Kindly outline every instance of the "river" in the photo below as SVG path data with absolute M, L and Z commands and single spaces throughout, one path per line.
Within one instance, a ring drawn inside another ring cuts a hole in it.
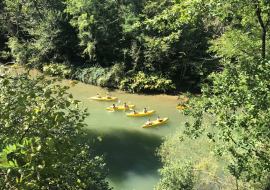
M 117 90 L 112 90 L 82 83 L 80 83 L 69 90 L 73 94 L 74 98 L 83 102 L 83 107 L 89 108 L 90 117 L 85 120 L 90 130 L 90 136 L 94 137 L 102 133 L 106 134 L 102 141 L 95 143 L 94 147 L 96 151 L 95 153 L 99 155 L 106 153 L 105 161 L 109 174 L 107 178 L 109 184 L 117 190 L 152 190 L 159 181 L 160 177 L 157 171 L 161 166 L 159 159 L 155 154 L 156 150 L 162 143 L 162 138 L 169 134 L 174 133 L 181 123 L 185 121 L 185 117 L 179 113 L 176 108 L 179 102 L 177 96 L 159 95 L 136 94 L 132 94 Z M 156 110 L 156 113 L 145 117 L 127 117 L 125 114 L 132 111 L 107 111 L 106 108 L 115 103 L 122 106 L 124 102 L 128 103 L 132 105 L 136 105 L 135 110 L 142 111 L 144 107 Z M 169 121 L 159 126 L 152 128 L 144 128 L 140 127 L 149 119 L 154 120 L 158 117 L 169 117 Z M 117 102 L 107 102 L 91 100 L 88 98 L 99 93 L 104 96 L 108 93 L 114 97 L 118 97 Z M 68 81 L 63 81 L 63 85 L 68 85 Z
M 94 155 L 101 155 L 106 153 L 105 161 L 106 163 L 105 170 L 109 170 L 109 174 L 106 179 L 115 190 L 152 190 L 159 180 L 160 176 L 157 171 L 162 166 L 157 156 L 155 156 L 156 150 L 162 143 L 162 138 L 169 134 L 173 134 L 187 118 L 181 114 L 176 108 L 180 101 L 176 98 L 179 96 L 172 96 L 161 94 L 137 94 L 127 93 L 119 90 L 103 88 L 97 86 L 86 84 L 80 82 L 74 87 L 70 88 L 69 92 L 73 95 L 74 99 L 82 101 L 82 106 L 89 109 L 90 115 L 85 121 L 88 125 L 88 138 L 94 138 L 103 133 L 105 134 L 101 142 L 97 142 L 93 145 L 95 150 Z M 127 117 L 125 114 L 132 111 L 108 111 L 105 109 L 114 103 L 121 105 L 125 102 L 132 105 L 136 105 L 135 110 L 142 111 L 144 107 L 156 110 L 156 113 L 148 116 L 140 117 Z M 169 117 L 169 121 L 159 126 L 151 128 L 142 128 L 142 125 L 149 119 L 154 120 L 158 117 Z M 99 93 L 104 97 L 108 91 L 112 97 L 118 97 L 118 100 L 114 102 L 108 102 L 91 100 L 88 98 Z M 69 85 L 69 80 L 63 80 L 60 85 Z M 30 75 L 35 76 L 38 71 L 31 71 Z

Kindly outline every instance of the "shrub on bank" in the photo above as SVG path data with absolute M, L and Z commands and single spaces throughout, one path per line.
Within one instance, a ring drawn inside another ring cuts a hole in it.
M 104 87 L 109 87 L 118 88 L 119 85 L 121 81 L 125 76 L 124 72 L 125 68 L 124 64 L 120 63 L 118 63 L 113 66 L 109 68 L 103 68 L 99 66 L 85 67 L 80 67 L 72 69 L 71 73 L 69 75 L 70 78 L 73 78 L 81 81 L 88 84 L 91 84 Z
M 132 92 L 139 92 L 147 90 L 163 91 L 164 92 L 172 91 L 175 87 L 171 80 L 152 74 L 147 75 L 141 71 L 137 72 L 127 73 L 125 71 L 125 67 L 123 63 L 118 63 L 110 68 L 104 68 L 97 66 L 90 67 L 86 68 L 79 67 L 75 69 L 72 69 L 71 73 L 69 74 L 69 78 L 76 79 L 88 84 L 91 84 L 99 86 L 106 87 L 118 88 L 125 91 Z
M 120 89 L 123 90 L 131 92 L 138 92 L 146 90 L 154 90 L 166 92 L 170 91 L 174 89 L 175 89 L 175 85 L 171 82 L 173 81 L 162 77 L 160 77 L 154 74 L 147 75 L 141 71 L 138 72 L 131 75 L 133 76 L 129 77 L 128 77 L 121 81 Z
M 49 63 L 51 64 L 47 64 L 43 66 L 43 72 L 52 76 L 56 75 L 67 76 L 68 76 L 68 75 L 71 71 L 66 65 L 55 63 Z

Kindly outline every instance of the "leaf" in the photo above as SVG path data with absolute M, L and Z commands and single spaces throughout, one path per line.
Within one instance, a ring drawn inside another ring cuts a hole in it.
M 8 94 L 13 95 L 17 94 L 16 93 L 15 91 L 8 91 Z
M 15 166 L 13 162 L 11 161 L 9 161 L 9 165 L 12 167 L 14 167 Z
M 9 84 L 9 80 L 5 79 L 3 82 L 4 87 L 5 86 Z
M 75 84 L 78 84 L 80 82 L 76 80 L 73 80 L 74 85 Z

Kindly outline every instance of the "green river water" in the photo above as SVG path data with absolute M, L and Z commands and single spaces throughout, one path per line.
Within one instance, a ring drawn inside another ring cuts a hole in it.
M 131 94 L 117 90 L 109 91 L 108 89 L 86 84 L 80 83 L 69 90 L 75 98 L 83 102 L 83 106 L 89 109 L 90 117 L 85 120 L 90 130 L 90 136 L 94 137 L 104 132 L 105 136 L 101 142 L 95 143 L 94 147 L 96 151 L 95 154 L 100 155 L 106 152 L 106 169 L 110 170 L 107 179 L 110 185 L 117 190 L 152 190 L 158 182 L 160 177 L 157 171 L 161 166 L 159 159 L 155 154 L 157 149 L 161 144 L 164 136 L 174 133 L 181 123 L 185 121 L 185 117 L 179 113 L 176 107 L 179 102 L 176 96 L 159 95 Z M 124 102 L 136 105 L 135 110 L 142 111 L 144 107 L 156 110 L 156 113 L 148 116 L 140 117 L 127 117 L 125 114 L 132 111 L 107 111 L 106 108 L 115 103 L 122 106 Z M 169 121 L 159 126 L 151 128 L 142 128 L 142 125 L 149 119 L 154 120 L 158 117 L 169 117 Z M 119 99 L 115 102 L 108 102 L 91 100 L 88 98 L 98 93 L 105 96 L 108 91 L 113 96 Z M 68 81 L 63 81 L 64 85 L 68 85 Z
M 105 134 L 101 142 L 97 142 L 93 145 L 95 150 L 94 155 L 101 155 L 106 153 L 105 161 L 106 165 L 105 169 L 110 171 L 106 179 L 115 190 L 152 190 L 159 180 L 160 176 L 157 171 L 162 166 L 159 160 L 159 157 L 155 156 L 156 150 L 163 142 L 162 138 L 169 134 L 173 134 L 187 118 L 181 114 L 176 108 L 180 101 L 176 98 L 179 96 L 171 96 L 160 94 L 153 95 L 143 94 L 134 94 L 128 93 L 118 90 L 110 90 L 92 85 L 80 83 L 73 87 L 68 91 L 73 94 L 74 99 L 82 101 L 82 106 L 89 109 L 90 115 L 85 121 L 88 124 L 89 138 L 94 138 L 103 133 Z M 114 103 L 122 106 L 124 102 L 136 105 L 135 110 L 142 111 L 144 107 L 156 110 L 156 113 L 148 116 L 140 117 L 127 117 L 125 114 L 132 111 L 108 111 L 105 109 Z M 142 126 L 148 119 L 155 120 L 158 116 L 162 118 L 169 117 L 169 121 L 159 126 L 151 128 L 142 128 Z M 112 97 L 118 97 L 118 100 L 110 102 L 90 100 L 89 97 L 93 96 L 100 92 L 103 97 L 108 91 Z M 60 85 L 69 85 L 69 80 L 63 80 Z M 30 74 L 34 77 L 38 72 L 33 70 Z

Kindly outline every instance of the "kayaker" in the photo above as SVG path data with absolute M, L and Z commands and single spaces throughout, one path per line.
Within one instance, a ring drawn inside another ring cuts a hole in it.
M 148 111 L 145 107 L 143 111 L 144 113 L 148 113 L 146 112 Z
M 101 98 L 102 97 L 98 94 L 97 93 L 97 98 Z
M 106 96 L 107 99 L 111 99 L 110 95 L 108 93 Z
M 158 122 L 161 122 L 163 120 L 159 117 L 157 118 Z
M 152 121 L 150 121 L 150 119 L 144 124 L 147 125 L 152 125 Z
M 125 102 L 123 106 L 124 107 L 126 107 L 124 108 L 129 107 Z
M 138 114 L 138 111 L 137 113 L 134 109 L 133 114 Z

